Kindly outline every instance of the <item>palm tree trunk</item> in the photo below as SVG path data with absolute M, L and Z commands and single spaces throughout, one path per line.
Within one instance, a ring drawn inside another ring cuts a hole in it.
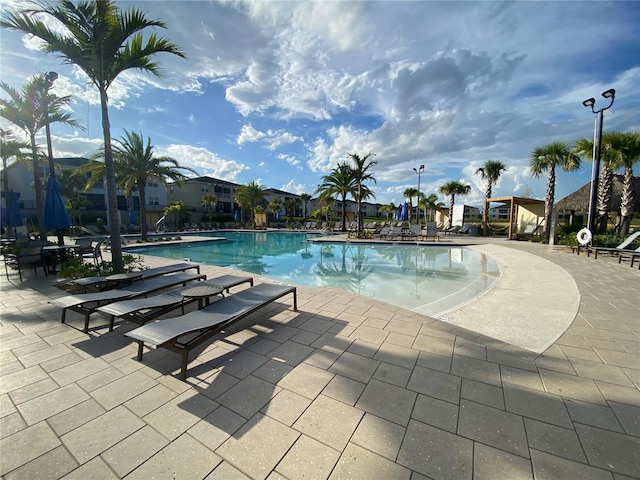
M 607 228 L 608 214 L 610 210 L 610 206 L 613 178 L 613 173 L 608 162 L 603 162 L 603 166 L 600 181 L 598 192 L 598 232 L 605 234 Z
M 452 194 L 451 196 L 449 212 L 449 217 L 448 228 L 450 228 L 452 227 L 453 217 L 453 209 L 455 201 L 455 194 Z
M 346 232 L 346 196 L 344 193 L 342 196 L 342 205 L 341 209 L 342 221 L 341 232 Z
M 621 218 L 620 235 L 626 235 L 629 233 L 630 223 L 633 211 L 633 207 L 634 203 L 633 198 L 633 169 L 629 166 L 625 166 L 621 202 Z
M 485 202 L 483 210 L 482 222 L 483 228 L 483 232 L 484 236 L 488 236 L 488 208 L 489 204 L 488 199 L 490 199 L 492 194 L 492 183 L 490 179 L 488 180 L 485 196 Z
M 111 240 L 111 249 L 113 268 L 114 272 L 118 273 L 122 272 L 124 267 L 123 263 L 120 228 L 119 213 L 117 207 L 117 193 L 114 169 L 108 110 L 107 102 L 108 102 L 106 91 L 104 88 L 100 88 L 100 92 L 102 116 L 102 123 L 104 142 L 104 148 L 106 179 L 108 208 L 109 208 L 109 220 Z
M 551 230 L 551 223 L 552 211 L 554 203 L 555 191 L 555 183 L 556 179 L 555 170 L 555 165 L 550 165 L 549 170 L 547 184 L 546 188 L 545 207 L 545 238 L 547 243 L 549 243 Z
M 147 242 L 148 234 L 146 216 L 146 191 L 145 187 L 146 183 L 142 183 L 143 184 L 139 186 L 140 216 L 141 238 L 143 242 Z

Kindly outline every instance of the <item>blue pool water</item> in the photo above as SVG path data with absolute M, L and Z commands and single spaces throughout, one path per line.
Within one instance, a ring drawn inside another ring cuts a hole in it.
M 313 242 L 314 235 L 298 232 L 261 231 L 257 232 L 226 232 L 198 233 L 199 236 L 225 237 L 225 240 L 213 240 L 209 242 L 188 242 L 188 237 L 183 236 L 183 244 L 127 248 L 127 252 L 151 255 L 178 260 L 188 258 L 195 262 L 226 267 L 265 276 L 300 285 L 315 287 L 332 286 L 431 316 L 442 316 L 449 310 L 471 301 L 493 285 L 500 273 L 497 263 L 480 252 L 463 247 L 419 245 L 342 243 L 336 242 Z

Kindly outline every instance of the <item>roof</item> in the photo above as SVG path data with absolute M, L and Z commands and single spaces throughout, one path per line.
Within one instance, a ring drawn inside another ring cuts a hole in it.
M 560 200 L 557 204 L 557 208 L 559 212 L 589 212 L 590 192 L 591 182 L 589 182 L 569 195 Z M 610 207 L 611 211 L 616 211 L 620 208 L 623 184 L 624 176 L 620 174 L 614 174 L 612 186 L 613 190 Z M 640 178 L 634 175 L 632 183 L 632 193 L 634 200 L 634 206 L 636 211 L 640 206 Z
M 544 200 L 540 200 L 538 199 L 521 197 L 511 196 L 505 197 L 493 197 L 487 200 L 490 202 L 501 203 L 515 203 L 516 205 L 537 204 L 545 204 Z

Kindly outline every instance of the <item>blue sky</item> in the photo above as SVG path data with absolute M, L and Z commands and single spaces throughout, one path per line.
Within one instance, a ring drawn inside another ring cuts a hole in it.
M 599 94 L 612 87 L 617 91 L 614 107 L 605 113 L 605 130 L 640 130 L 640 2 L 570 2 L 302 1 L 156 1 L 116 2 L 122 9 L 135 4 L 151 18 L 163 20 L 168 28 L 159 32 L 186 51 L 187 59 L 163 55 L 156 56 L 165 71 L 163 79 L 128 71 L 109 89 L 112 136 L 122 138 L 124 129 L 140 132 L 151 140 L 158 154 L 171 156 L 200 173 L 242 184 L 251 181 L 295 193 L 313 193 L 324 175 L 350 153 L 375 153 L 376 201 L 401 203 L 404 189 L 418 186 L 413 168 L 425 164 L 420 191 L 435 194 L 439 186 L 453 179 L 472 185 L 471 193 L 459 201 L 481 206 L 485 185 L 474 172 L 488 159 L 502 161 L 508 168 L 493 192 L 495 196 L 522 195 L 528 188 L 536 198 L 544 198 L 546 179 L 534 180 L 527 169 L 532 148 L 558 140 L 569 142 L 593 135 L 594 116 L 581 102 L 595 96 L 597 108 L 608 104 Z M 12 31 L 1 30 L 0 71 L 4 81 L 17 88 L 37 72 L 56 71 L 59 75 L 52 92 L 74 95 L 73 113 L 87 131 L 52 125 L 54 156 L 88 156 L 94 154 L 102 143 L 99 96 L 80 71 L 38 50 L 38 42 Z M 556 201 L 589 181 L 592 163 L 586 162 L 579 173 L 558 172 Z M 3 9 L 26 3 L 3 1 Z

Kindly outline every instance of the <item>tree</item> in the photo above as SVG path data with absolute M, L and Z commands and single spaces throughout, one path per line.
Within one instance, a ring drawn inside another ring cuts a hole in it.
M 464 195 L 469 193 L 471 189 L 471 186 L 457 181 L 450 181 L 440 187 L 439 191 L 445 195 L 450 195 L 449 219 L 448 226 L 450 229 L 452 225 L 453 215 L 453 209 L 455 201 L 455 195 Z
M 184 202 L 180 200 L 179 201 L 173 200 L 175 201 L 170 201 L 168 205 L 164 208 L 163 213 L 165 217 L 169 218 L 173 214 L 175 219 L 174 228 L 176 231 L 179 227 L 179 219 L 183 211 L 184 207 Z
M 362 184 L 366 181 L 372 181 L 376 183 L 375 177 L 370 173 L 370 169 L 375 166 L 378 162 L 373 160 L 368 160 L 372 157 L 376 155 L 370 152 L 368 154 L 362 157 L 357 154 L 347 154 L 353 163 L 352 171 L 353 179 L 357 188 L 354 190 L 357 207 L 357 233 L 359 237 L 362 229 L 361 206 L 362 199 L 375 198 L 374 193 Z
M 2 159 L 2 164 L 3 168 L 2 175 L 3 194 L 6 202 L 9 189 L 9 181 L 7 173 L 7 163 L 10 158 L 15 157 L 18 161 L 25 160 L 24 150 L 30 149 L 30 144 L 16 140 L 10 130 L 5 130 L 0 128 L 0 156 Z
M 184 170 L 195 173 L 193 169 L 182 166 L 175 159 L 165 156 L 155 157 L 150 137 L 145 144 L 141 133 L 129 132 L 124 129 L 125 135 L 113 145 L 114 170 L 118 187 L 122 189 L 128 198 L 135 189 L 139 192 L 140 202 L 140 210 L 141 236 L 143 241 L 147 240 L 148 229 L 146 219 L 146 186 L 149 181 L 157 181 L 167 187 L 167 179 L 171 180 L 180 186 L 187 177 L 179 171 Z M 80 174 L 91 173 L 87 188 L 91 188 L 95 182 L 102 179 L 105 171 L 106 163 L 99 162 L 82 166 L 75 170 Z M 96 156 L 104 158 L 104 148 Z
M 286 199 L 284 203 L 285 212 L 289 212 L 289 221 L 293 221 L 293 215 L 294 215 L 297 204 L 296 200 L 292 199 Z
M 389 215 L 395 213 L 397 209 L 397 208 L 393 202 L 391 202 L 391 203 L 383 205 L 379 208 L 379 212 L 385 213 L 387 222 L 389 221 Z
M 341 231 L 346 233 L 346 201 L 347 195 L 351 194 L 355 197 L 354 193 L 357 187 L 350 166 L 346 163 L 339 163 L 330 173 L 322 177 L 322 183 L 315 193 L 319 193 L 319 200 L 323 203 L 329 205 L 333 199 L 339 196 L 341 199 Z
M 431 194 L 427 196 L 423 196 L 420 200 L 421 204 L 425 210 L 425 218 L 430 219 L 427 221 L 433 221 L 434 213 L 440 207 L 444 206 L 444 203 L 438 201 L 438 196 L 435 194 Z M 430 213 L 427 216 L 427 210 Z
M 151 59 L 158 53 L 169 53 L 185 58 L 184 53 L 174 44 L 154 33 L 145 33 L 150 28 L 167 28 L 162 21 L 146 19 L 144 12 L 134 7 L 122 11 L 110 0 L 82 0 L 76 4 L 69 0 L 61 0 L 55 5 L 44 1 L 37 4 L 37 8 L 10 13 L 0 21 L 0 26 L 20 31 L 43 40 L 43 52 L 57 54 L 65 63 L 74 64 L 83 71 L 98 90 L 100 97 L 104 143 L 104 153 L 111 236 L 111 249 L 114 272 L 123 272 L 122 249 L 117 206 L 117 195 L 109 117 L 107 91 L 117 77 L 126 70 L 135 69 L 161 76 L 160 65 Z M 42 15 L 58 21 L 58 25 L 51 27 L 42 20 Z
M 48 124 L 59 122 L 76 127 L 81 128 L 77 121 L 72 118 L 66 110 L 72 102 L 71 96 L 58 97 L 49 93 L 49 85 L 45 74 L 41 73 L 32 77 L 19 91 L 13 88 L 4 82 L 0 81 L 0 87 L 9 95 L 9 99 L 0 99 L 0 116 L 4 118 L 22 130 L 28 136 L 30 144 L 36 199 L 36 205 L 41 238 L 46 240 L 46 232 L 43 221 L 44 209 L 44 180 L 40 176 L 38 147 L 35 139 L 37 132 Z
M 411 223 L 411 219 L 413 208 L 413 204 L 412 197 L 415 196 L 417 197 L 419 192 L 418 192 L 417 188 L 410 187 L 405 189 L 403 193 L 404 197 L 408 199 L 409 209 L 408 207 L 409 219 L 409 223 Z
M 246 184 L 239 187 L 234 191 L 235 199 L 242 209 L 249 209 L 250 213 L 251 228 L 255 230 L 255 210 L 258 205 L 261 205 L 264 200 L 265 192 L 265 187 L 254 181 L 251 181 Z
M 484 165 L 476 170 L 476 174 L 479 174 L 483 180 L 486 180 L 487 184 L 485 194 L 485 202 L 483 210 L 482 218 L 483 232 L 488 232 L 488 214 L 489 204 L 488 200 L 492 197 L 492 186 L 497 184 L 502 172 L 507 169 L 501 161 L 487 160 Z
M 547 180 L 545 200 L 545 239 L 547 243 L 549 242 L 552 211 L 554 203 L 556 174 L 555 173 L 556 166 L 560 166 L 564 171 L 573 171 L 580 168 L 580 158 L 575 154 L 570 146 L 563 142 L 556 141 L 544 146 L 535 147 L 530 156 L 530 170 L 532 175 L 536 178 L 541 178 L 545 172 L 548 174 Z
M 302 193 L 301 195 L 300 193 L 300 198 L 303 204 L 303 218 L 307 219 L 306 218 L 308 213 L 308 203 L 312 198 L 311 194 L 306 193 Z
M 277 213 L 280 209 L 282 206 L 282 200 L 279 198 L 275 198 L 268 203 L 268 208 L 273 212 L 274 216 L 274 221 L 275 221 Z
M 217 204 L 217 198 L 215 194 L 204 194 L 201 199 L 201 206 L 205 207 L 208 209 L 209 217 L 209 221 L 213 222 L 212 214 L 212 210 Z

